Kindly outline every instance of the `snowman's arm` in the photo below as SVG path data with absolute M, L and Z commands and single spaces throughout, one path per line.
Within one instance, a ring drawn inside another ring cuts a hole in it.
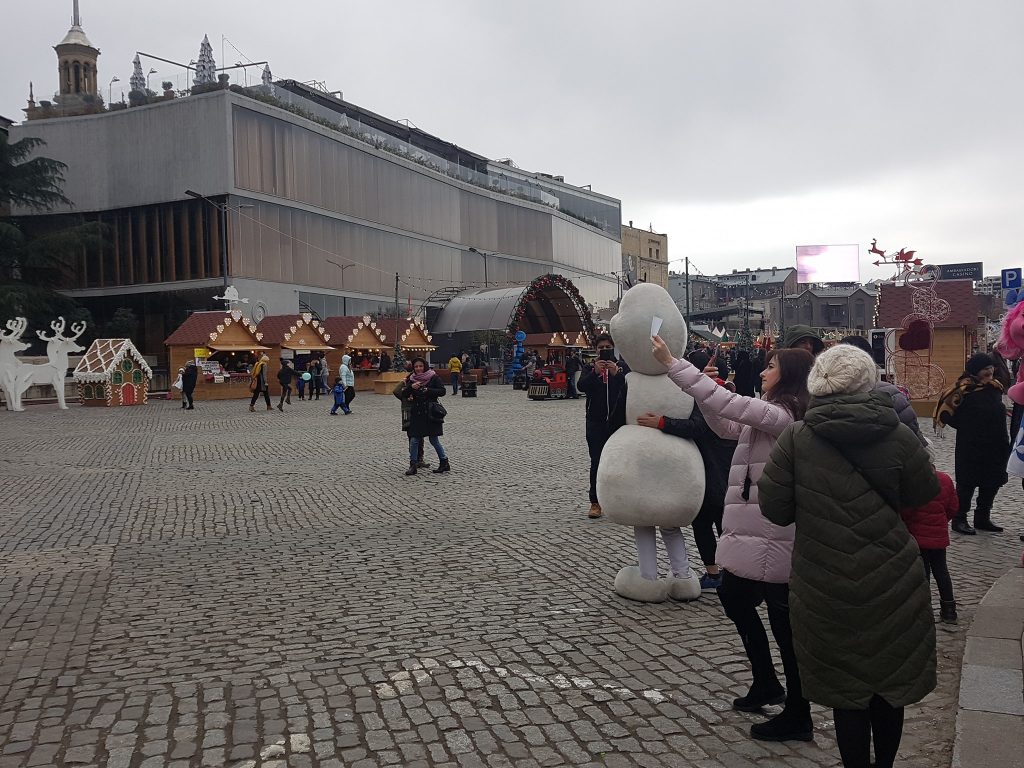
M 784 408 L 764 400 L 740 395 L 733 393 L 718 385 L 686 360 L 676 360 L 667 372 L 670 379 L 694 398 L 711 428 L 721 437 L 728 439 L 737 439 L 742 424 L 767 433 L 776 438 L 793 420 L 792 415 Z
M 758 504 L 763 515 L 774 524 L 784 527 L 795 522 L 795 483 L 793 453 L 793 427 L 792 425 L 781 434 L 776 442 L 769 459 L 758 482 Z

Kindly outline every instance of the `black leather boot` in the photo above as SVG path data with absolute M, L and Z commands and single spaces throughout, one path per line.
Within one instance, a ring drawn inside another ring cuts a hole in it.
M 975 535 L 976 531 L 967 521 L 966 516 L 958 514 L 953 520 L 951 527 L 953 531 L 965 535 Z
M 940 603 L 940 619 L 942 623 L 954 625 L 958 623 L 958 618 L 955 601 L 948 601 L 942 600 Z
M 445 473 L 449 472 L 451 468 L 449 462 L 448 457 L 441 459 L 438 468 L 431 472 L 437 474 L 440 473 Z
M 417 475 L 417 466 L 416 462 L 410 461 L 409 469 L 405 473 L 406 476 Z

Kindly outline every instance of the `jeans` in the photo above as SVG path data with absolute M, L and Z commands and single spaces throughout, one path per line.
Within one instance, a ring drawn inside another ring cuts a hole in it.
M 567 398 L 571 398 L 575 399 L 579 397 L 575 384 L 575 373 L 567 374 Z
M 844 768 L 892 768 L 902 736 L 904 716 L 904 708 L 891 706 L 877 694 L 872 696 L 867 710 L 833 709 L 837 742 Z M 874 739 L 875 762 L 871 762 L 870 756 L 872 735 Z
M 950 602 L 954 601 L 953 588 L 947 565 L 945 549 L 920 549 L 921 555 L 925 570 L 927 580 L 933 573 L 941 601 Z
M 411 462 L 418 462 L 422 457 L 422 452 L 421 448 L 424 437 L 409 437 L 410 459 Z M 429 436 L 429 442 L 437 454 L 439 460 L 443 460 L 447 458 L 444 450 L 437 436 Z
M 716 564 L 717 544 L 715 529 L 720 537 L 722 530 L 722 521 L 725 507 L 721 504 L 710 504 L 704 503 L 691 525 L 696 545 L 702 561 L 705 566 L 712 566 Z
M 460 374 L 455 372 L 451 372 L 451 383 L 453 387 L 453 395 L 458 394 L 459 380 Z
M 614 431 L 607 422 L 586 420 L 586 438 L 591 462 L 589 495 L 591 503 L 598 503 L 596 488 L 596 482 L 597 472 L 603 447 Z
M 753 683 L 751 690 L 760 693 L 769 693 L 781 689 L 771 656 L 767 635 L 757 609 L 762 602 L 766 603 L 769 621 L 782 660 L 786 678 L 786 710 L 794 714 L 804 713 L 810 718 L 810 704 L 803 696 L 793 643 L 788 607 L 788 585 L 755 581 L 737 576 L 723 569 L 722 582 L 718 592 L 725 613 L 734 623 L 742 641 L 752 668 Z

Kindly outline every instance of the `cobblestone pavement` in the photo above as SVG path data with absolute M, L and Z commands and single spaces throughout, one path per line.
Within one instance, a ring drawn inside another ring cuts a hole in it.
M 693 604 L 634 605 L 611 593 L 613 574 L 635 556 L 629 531 L 585 516 L 586 453 L 582 432 L 582 402 L 528 402 L 521 392 L 489 385 L 477 399 L 447 398 L 452 474 L 403 477 L 406 447 L 395 399 L 359 393 L 353 416 L 328 416 L 328 402 L 297 402 L 284 413 L 248 413 L 244 402 L 200 403 L 189 413 L 166 401 L 126 409 L 32 407 L 25 413 L 0 412 L 0 768 L 41 765 L 130 767 L 436 766 L 836 766 L 838 761 L 829 713 L 815 707 L 816 741 L 805 745 L 751 742 L 746 733 L 758 716 L 730 711 L 729 701 L 748 687 L 747 664 L 734 631 L 713 594 Z M 1009 486 L 1000 493 L 994 518 L 1010 528 L 1002 536 L 955 537 L 950 555 L 962 620 L 956 631 L 940 630 L 940 687 L 909 714 L 903 765 L 949 765 L 964 631 L 983 592 L 1020 556 L 1021 490 Z M 952 439 L 939 444 L 940 464 L 951 465 Z

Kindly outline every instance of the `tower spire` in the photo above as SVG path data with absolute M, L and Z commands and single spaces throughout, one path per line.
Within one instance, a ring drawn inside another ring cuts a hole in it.
M 80 15 L 79 8 L 79 0 L 73 0 L 73 16 L 72 25 L 80 27 L 81 25 Z

